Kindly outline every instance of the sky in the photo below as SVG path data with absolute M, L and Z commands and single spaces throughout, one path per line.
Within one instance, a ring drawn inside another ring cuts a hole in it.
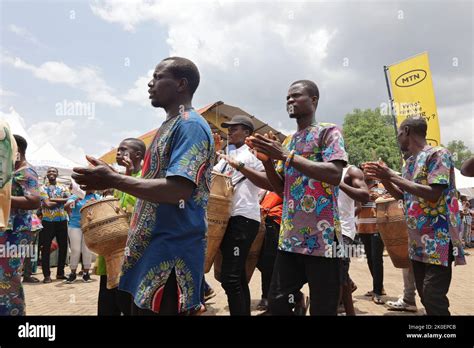
M 287 88 L 294 80 L 307 79 L 315 81 L 320 88 L 320 99 L 316 116 L 317 120 L 342 125 L 345 115 L 355 109 L 383 107 L 389 103 L 383 67 L 425 51 L 428 51 L 441 129 L 441 142 L 446 145 L 450 140 L 463 140 L 474 152 L 473 5 L 472 1 L 369 1 L 155 1 L 149 0 L 108 1 L 22 1 L 0 0 L 0 115 L 13 114 L 20 119 L 32 140 L 39 146 L 49 141 L 61 154 L 79 163 L 84 162 L 84 154 L 99 156 L 116 146 L 124 138 L 138 136 L 161 125 L 165 111 L 151 107 L 148 97 L 147 84 L 157 63 L 169 56 L 184 56 L 196 62 L 201 74 L 201 82 L 194 98 L 194 106 L 198 108 L 220 100 L 239 107 L 287 134 L 295 130 L 295 121 L 289 118 L 285 108 Z

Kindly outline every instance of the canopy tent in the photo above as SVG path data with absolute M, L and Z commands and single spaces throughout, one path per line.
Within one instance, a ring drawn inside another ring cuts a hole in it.
M 245 115 L 250 117 L 254 124 L 256 133 L 263 134 L 267 133 L 271 130 L 282 142 L 286 137 L 286 135 L 275 129 L 266 123 L 260 120 L 254 116 L 239 108 L 225 103 L 221 101 L 216 102 L 208 105 L 198 110 L 198 111 L 207 121 L 210 126 L 213 133 L 219 133 L 225 144 L 227 137 L 227 130 L 221 127 L 222 123 L 229 120 L 236 115 Z M 114 148 L 99 158 L 102 160 L 110 164 L 114 164 L 116 162 L 115 158 L 117 149 Z M 148 146 L 156 133 L 157 129 L 154 129 L 138 137 Z
M 35 168 L 40 176 L 44 176 L 46 172 L 48 167 L 53 167 L 57 168 L 61 176 L 67 176 L 71 175 L 73 167 L 81 167 L 82 165 L 78 164 L 63 156 L 54 148 L 54 146 L 47 142 L 37 150 L 27 156 L 28 160 Z
M 28 154 L 38 150 L 38 146 L 34 142 L 29 136 L 24 127 L 24 122 L 22 118 L 16 111 L 13 107 L 9 107 L 9 113 L 0 112 L 0 118 L 5 119 L 13 133 L 13 134 L 17 134 L 25 138 L 28 144 Z
M 455 177 L 456 187 L 459 192 L 463 195 L 467 196 L 469 200 L 470 199 L 474 198 L 474 178 L 470 177 L 467 177 L 461 174 L 460 170 L 459 170 L 455 168 Z

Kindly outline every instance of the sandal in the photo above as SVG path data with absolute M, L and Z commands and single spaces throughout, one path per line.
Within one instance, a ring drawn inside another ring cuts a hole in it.
M 374 295 L 373 289 L 372 291 L 368 291 L 368 292 L 364 294 L 364 296 L 371 297 L 375 296 Z M 385 289 L 382 289 L 381 294 L 381 296 L 385 296 L 386 294 L 386 293 Z
M 417 309 L 416 304 L 409 304 L 404 301 L 403 302 L 403 297 L 399 297 L 397 301 L 388 301 L 386 304 L 389 310 L 398 311 L 417 312 Z
M 382 299 L 380 295 L 374 294 L 374 297 L 373 295 L 372 299 L 375 304 L 383 304 L 385 303 L 383 299 Z

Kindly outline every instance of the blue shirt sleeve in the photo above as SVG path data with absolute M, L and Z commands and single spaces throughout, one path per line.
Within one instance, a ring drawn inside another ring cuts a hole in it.
M 199 122 L 192 120 L 183 120 L 176 130 L 171 144 L 170 159 L 168 168 L 166 173 L 166 177 L 177 176 L 183 177 L 191 181 L 197 185 L 202 178 L 210 158 L 213 151 L 213 144 L 211 140 L 210 134 Z

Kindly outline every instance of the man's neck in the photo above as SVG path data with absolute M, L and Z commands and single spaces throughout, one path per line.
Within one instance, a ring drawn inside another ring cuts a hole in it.
M 411 156 L 416 156 L 419 152 L 423 150 L 423 149 L 427 144 L 427 143 L 425 138 L 414 138 L 409 147 L 409 152 Z
M 56 180 L 52 181 L 50 179 L 49 184 L 49 185 L 54 186 L 56 185 L 57 181 Z
M 233 144 L 236 148 L 237 149 L 241 148 L 245 143 L 244 142 L 241 142 Z
M 301 117 L 297 119 L 297 130 L 300 131 L 310 126 L 310 125 L 315 123 L 315 114 L 313 113 L 314 114 L 309 114 Z
M 132 175 L 135 175 L 140 172 L 142 168 L 141 165 L 141 161 L 137 163 L 133 163 L 134 167 L 134 172 L 133 170 Z
M 166 120 L 168 120 L 177 116 L 182 112 L 185 110 L 191 109 L 192 107 L 192 101 L 190 100 L 187 100 L 183 101 L 179 101 L 168 106 L 164 108 L 167 114 Z
M 21 168 L 26 165 L 26 159 L 24 158 L 19 158 L 21 159 L 17 162 L 15 162 L 15 170 L 19 170 L 17 169 Z

